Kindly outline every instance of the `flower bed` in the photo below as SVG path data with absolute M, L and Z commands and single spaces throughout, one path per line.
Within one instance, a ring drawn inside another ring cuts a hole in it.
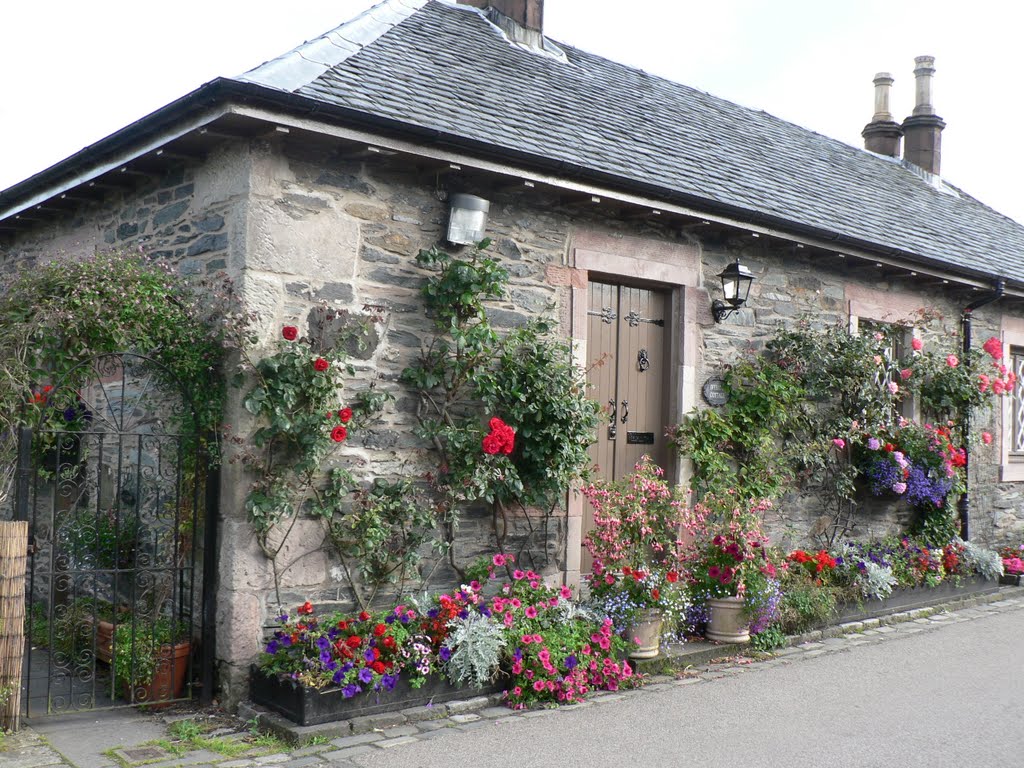
M 283 715 L 301 726 L 314 725 L 420 706 L 429 706 L 467 697 L 497 693 L 503 689 L 496 684 L 478 689 L 456 688 L 439 675 L 430 676 L 419 688 L 413 688 L 407 679 L 399 679 L 392 688 L 371 692 L 359 697 L 346 697 L 341 688 L 335 687 L 319 690 L 288 679 L 265 674 L 259 667 L 253 664 L 250 685 L 250 694 L 253 701 Z
M 949 602 L 962 597 L 990 594 L 997 592 L 1000 585 L 999 581 L 985 579 L 980 576 L 972 576 L 953 581 L 946 581 L 934 586 L 923 586 L 912 588 L 894 588 L 889 597 L 880 600 L 874 599 L 843 605 L 840 609 L 837 617 L 827 625 L 839 624 L 884 616 L 899 612 L 914 610 Z
M 467 690 L 490 692 L 504 689 L 504 700 L 511 708 L 579 701 L 595 690 L 615 690 L 635 684 L 632 666 L 624 659 L 628 643 L 616 633 L 612 620 L 572 600 L 571 589 L 543 586 L 538 573 L 513 568 L 513 556 L 498 554 L 488 568 L 488 586 L 474 581 L 450 593 L 405 604 L 383 613 L 360 612 L 356 617 L 332 612 L 319 615 L 309 601 L 298 608 L 296 616 L 280 615 L 281 624 L 267 643 L 252 678 L 253 699 L 305 725 L 463 697 Z M 498 586 L 496 571 L 510 570 L 513 580 Z

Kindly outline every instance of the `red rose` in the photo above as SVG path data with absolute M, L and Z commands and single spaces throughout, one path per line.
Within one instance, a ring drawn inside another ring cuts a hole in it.
M 335 442 L 343 442 L 347 437 L 347 428 L 341 425 L 336 425 L 331 432 L 331 439 Z
M 501 442 L 494 433 L 484 436 L 482 443 L 482 447 L 484 452 L 490 455 L 494 455 L 500 452 L 502 448 Z
M 346 407 L 338 411 L 338 417 L 342 422 L 347 423 L 352 419 L 353 413 L 352 409 L 350 407 Z
M 301 615 L 307 615 L 312 613 L 314 609 L 310 601 L 306 601 L 304 604 L 298 607 L 297 612 Z
M 319 357 L 314 361 L 313 366 L 316 371 L 321 372 L 326 371 L 329 367 L 329 363 L 325 358 Z
M 282 334 L 283 338 L 289 341 L 294 341 L 298 335 L 298 331 L 297 327 L 293 326 L 284 326 L 282 329 Z

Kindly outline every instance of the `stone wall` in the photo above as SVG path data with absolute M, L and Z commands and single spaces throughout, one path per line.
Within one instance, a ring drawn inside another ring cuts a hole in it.
M 416 252 L 441 242 L 448 211 L 439 190 L 466 191 L 489 198 L 492 251 L 514 278 L 509 298 L 488 308 L 494 325 L 506 329 L 542 313 L 558 318 L 566 337 L 573 333 L 574 306 L 588 274 L 574 262 L 574 244 L 581 240 L 623 243 L 623 254 L 645 259 L 640 241 L 694 253 L 700 273 L 675 278 L 685 288 L 687 328 L 678 357 L 692 367 L 696 387 L 740 356 L 760 349 L 775 330 L 807 315 L 820 325 L 849 321 L 851 302 L 867 295 L 881 297 L 880 308 L 917 304 L 939 309 L 953 327 L 970 296 L 949 293 L 949 287 L 884 275 L 881 270 L 847 264 L 842 258 L 742 232 L 655 217 L 636 220 L 616 207 L 482 177 L 438 176 L 437 165 L 421 167 L 411 158 L 339 155 L 334 145 L 292 135 L 273 140 L 225 144 L 202 164 L 146 181 L 18 240 L 0 256 L 2 267 L 64 251 L 83 253 L 109 245 L 139 246 L 176 264 L 184 274 L 206 274 L 223 270 L 235 277 L 249 308 L 256 312 L 260 350 L 268 350 L 285 323 L 307 328 L 320 300 L 368 321 L 367 349 L 353 354 L 356 373 L 345 392 L 377 385 L 396 396 L 377 421 L 351 436 L 339 460 L 363 478 L 423 477 L 437 462 L 431 448 L 414 435 L 417 400 L 398 380 L 433 333 L 417 293 L 427 274 L 415 264 Z M 285 543 L 276 574 L 259 549 L 243 508 L 249 481 L 239 464 L 227 462 L 223 465 L 218 586 L 218 646 L 223 700 L 231 704 L 246 695 L 248 664 L 259 651 L 263 630 L 279 610 L 309 599 L 323 606 L 352 606 L 318 522 L 301 519 Z M 993 446 L 978 446 L 972 457 L 974 534 L 981 542 L 1000 543 L 1024 536 L 1024 517 L 1018 484 L 999 482 L 999 457 Z M 721 324 L 712 322 L 708 303 L 718 290 L 716 274 L 738 256 L 757 276 L 747 307 Z M 802 544 L 819 513 L 813 494 L 794 493 L 781 501 L 768 523 L 775 538 L 788 545 Z M 579 540 L 579 518 L 558 514 L 536 550 L 536 565 L 557 574 Z M 469 510 L 462 522 L 458 543 L 460 563 L 494 551 L 491 520 L 484 510 Z M 876 504 L 862 513 L 860 535 L 895 532 L 906 523 L 905 512 Z M 243 441 L 253 428 L 233 389 L 225 420 Z M 976 312 L 975 337 L 979 342 L 999 330 L 999 305 Z M 455 573 L 443 564 L 433 572 L 432 584 L 449 588 Z M 702 407 L 691 387 L 673 421 L 693 407 Z M 988 414 L 977 427 L 996 431 L 994 415 Z

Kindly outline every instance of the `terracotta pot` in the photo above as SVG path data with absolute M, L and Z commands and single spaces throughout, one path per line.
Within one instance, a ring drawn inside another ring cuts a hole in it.
M 191 651 L 191 643 L 187 641 L 174 646 L 166 645 L 161 648 L 160 657 L 152 679 L 149 683 L 130 686 L 126 683 L 122 683 L 122 692 L 124 697 L 134 704 L 145 704 L 157 707 L 167 706 L 165 702 L 182 697 L 189 668 L 189 662 Z
M 95 658 L 108 664 L 112 663 L 113 647 L 113 634 L 116 626 L 111 622 L 99 620 L 96 623 L 95 650 Z
M 727 597 L 708 599 L 709 619 L 705 634 L 708 639 L 721 642 L 738 643 L 746 643 L 750 641 L 749 626 L 749 620 L 744 613 L 744 599 L 739 597 Z
M 629 657 L 633 659 L 646 659 L 655 657 L 659 653 L 662 625 L 663 621 L 661 613 L 656 609 L 646 609 L 639 614 L 635 623 L 626 629 L 626 639 L 633 643 L 636 647 L 630 652 Z

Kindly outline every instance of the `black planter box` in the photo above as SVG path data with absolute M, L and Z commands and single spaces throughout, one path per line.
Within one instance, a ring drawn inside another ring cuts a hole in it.
M 1005 574 L 1000 577 L 1000 584 L 1010 586 L 1024 586 L 1024 574 Z
M 455 688 L 442 678 L 436 677 L 428 678 L 421 688 L 413 688 L 406 679 L 400 678 L 392 691 L 364 692 L 346 699 L 340 688 L 332 687 L 317 691 L 290 680 L 267 676 L 254 664 L 251 670 L 251 697 L 254 702 L 277 712 L 302 726 L 314 725 L 419 706 L 423 706 L 494 693 L 503 690 L 497 685 L 480 689 L 468 688 Z
M 897 589 L 885 600 L 867 600 L 863 602 L 843 606 L 835 620 L 828 624 L 839 624 L 884 616 L 895 613 L 919 609 L 950 602 L 960 598 L 989 594 L 999 591 L 1000 582 L 993 580 L 984 580 L 979 575 L 967 578 L 960 578 L 958 582 L 944 582 L 935 587 L 921 587 L 910 589 Z

